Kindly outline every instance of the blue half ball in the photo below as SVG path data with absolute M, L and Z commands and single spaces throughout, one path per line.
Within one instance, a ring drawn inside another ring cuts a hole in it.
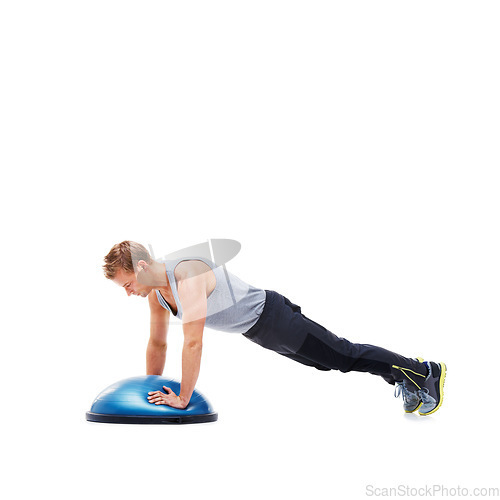
M 163 386 L 169 387 L 178 395 L 180 391 L 180 382 L 157 375 L 147 375 L 134 377 L 122 380 L 108 387 L 97 396 L 92 405 L 90 411 L 86 413 L 86 420 L 94 422 L 115 423 L 170 424 L 199 423 L 216 421 L 218 417 L 208 400 L 198 391 L 194 391 L 188 406 L 184 409 L 178 409 L 165 405 L 157 405 L 149 402 L 147 398 L 150 391 L 164 391 Z

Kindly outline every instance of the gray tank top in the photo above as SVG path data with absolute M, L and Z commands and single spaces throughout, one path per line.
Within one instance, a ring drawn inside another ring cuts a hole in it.
M 200 260 L 207 264 L 215 274 L 216 286 L 207 299 L 207 314 L 205 326 L 211 329 L 233 333 L 245 333 L 257 322 L 263 310 L 266 298 L 266 292 L 262 289 L 256 288 L 246 283 L 220 266 L 216 266 L 213 262 L 203 257 L 190 257 L 173 260 L 163 260 L 159 262 L 165 264 L 167 278 L 173 294 L 177 310 L 176 318 L 182 319 L 182 307 L 179 299 L 176 280 L 174 274 L 174 270 L 178 263 L 187 260 Z M 173 314 L 173 312 L 159 291 L 155 290 L 159 303 Z

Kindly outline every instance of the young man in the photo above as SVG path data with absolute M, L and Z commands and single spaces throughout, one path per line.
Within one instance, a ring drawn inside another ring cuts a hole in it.
M 388 383 L 396 386 L 395 396 L 402 394 L 404 411 L 408 413 L 416 411 L 421 415 L 431 415 L 442 405 L 446 367 L 444 363 L 437 363 L 419 358 L 408 358 L 382 348 L 367 344 L 356 344 L 335 335 L 303 314 L 300 307 L 275 291 L 255 288 L 202 257 L 192 257 L 161 261 L 154 261 L 144 246 L 131 241 L 124 241 L 113 246 L 105 258 L 104 271 L 106 277 L 125 289 L 127 294 L 148 298 L 151 316 L 149 340 L 146 353 L 147 374 L 161 375 L 164 369 L 167 344 L 166 340 L 170 314 L 182 320 L 184 336 L 181 388 L 178 396 L 169 388 L 148 394 L 149 403 L 163 404 L 182 409 L 187 407 L 199 375 L 204 327 L 241 334 L 256 343 L 302 364 L 326 371 L 333 369 L 345 372 L 354 371 L 367 372 L 381 377 Z

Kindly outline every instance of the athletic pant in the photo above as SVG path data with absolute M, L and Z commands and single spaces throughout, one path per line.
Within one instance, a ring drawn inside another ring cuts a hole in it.
M 301 312 L 301 308 L 282 295 L 274 291 L 266 290 L 266 302 L 262 313 L 257 322 L 243 335 L 252 341 L 264 347 L 305 365 L 313 367 L 319 370 L 338 370 L 342 372 L 356 371 L 369 373 L 380 376 L 388 383 L 394 385 L 396 381 L 402 380 L 402 371 L 392 368 L 393 365 L 409 369 L 424 375 L 428 372 L 423 364 L 412 358 L 407 358 L 383 348 L 368 344 L 357 344 L 337 336 L 319 324 L 308 318 Z

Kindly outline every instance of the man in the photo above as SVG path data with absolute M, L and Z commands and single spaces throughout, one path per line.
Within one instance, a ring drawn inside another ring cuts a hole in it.
M 151 404 L 162 404 L 182 409 L 187 407 L 196 384 L 200 368 L 204 327 L 241 334 L 256 343 L 300 363 L 320 370 L 359 371 L 381 376 L 388 383 L 396 386 L 395 396 L 402 394 L 404 411 L 408 413 L 416 411 L 421 415 L 431 415 L 442 405 L 446 364 L 426 361 L 420 358 L 407 358 L 385 349 L 367 344 L 356 344 L 335 335 L 303 314 L 300 307 L 276 291 L 259 289 L 248 284 L 202 257 L 178 258 L 162 262 L 153 260 L 143 245 L 130 241 L 124 241 L 113 246 L 105 258 L 104 271 L 106 277 L 125 289 L 127 294 L 148 298 L 150 310 L 150 336 L 146 353 L 147 375 L 162 375 L 165 363 L 170 313 L 182 320 L 184 339 L 182 354 L 182 375 L 180 393 L 176 394 L 169 388 L 149 393 L 148 399 Z

